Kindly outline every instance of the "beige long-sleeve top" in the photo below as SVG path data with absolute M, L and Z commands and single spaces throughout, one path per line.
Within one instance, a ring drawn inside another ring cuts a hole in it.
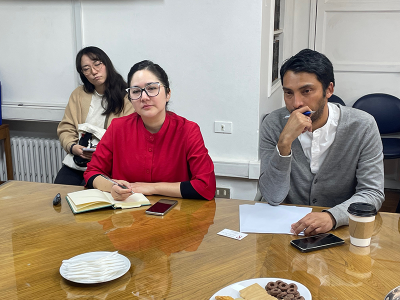
M 57 129 L 57 133 L 61 144 L 64 149 L 69 154 L 72 144 L 77 144 L 79 139 L 78 128 L 78 124 L 84 123 L 87 117 L 89 110 L 92 98 L 92 94 L 88 94 L 83 90 L 83 86 L 79 86 L 72 92 L 67 105 L 65 111 L 63 118 L 59 124 Z M 112 119 L 128 115 L 134 112 L 133 106 L 130 102 L 126 96 L 124 99 L 124 109 L 118 114 L 114 114 L 112 113 L 106 117 L 106 128 L 110 125 Z

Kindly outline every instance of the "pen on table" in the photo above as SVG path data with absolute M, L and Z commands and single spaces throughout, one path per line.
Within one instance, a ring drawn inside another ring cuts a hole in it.
M 101 176 L 105 179 L 114 184 L 119 186 L 120 188 L 125 189 L 129 189 L 129 188 L 123 185 L 122 185 L 106 176 L 102 174 L 99 175 Z M 132 194 L 135 194 L 133 193 L 135 192 L 131 191 Z
M 314 113 L 316 112 L 314 111 L 307 111 L 303 113 L 303 115 L 308 116 L 309 116 Z M 286 115 L 285 117 L 284 115 L 284 119 L 286 119 L 290 117 L 290 115 Z

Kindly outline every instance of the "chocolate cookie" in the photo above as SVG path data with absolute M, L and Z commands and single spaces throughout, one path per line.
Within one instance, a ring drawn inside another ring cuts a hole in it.
M 279 299 L 283 299 L 287 294 L 287 293 L 283 291 L 279 293 L 276 297 Z
M 277 298 L 277 299 L 288 300 L 306 300 L 300 294 L 297 286 L 294 282 L 289 284 L 281 280 L 278 280 L 274 282 L 272 281 L 267 283 L 265 287 L 265 289 L 269 295 L 270 295 Z
M 287 284 L 288 283 L 282 282 L 278 284 L 278 288 L 283 291 L 286 291 L 289 287 L 289 285 Z
M 275 282 L 268 282 L 268 283 L 265 288 L 267 291 L 270 290 L 271 290 L 278 287 L 278 284 Z
M 294 298 L 299 297 L 300 297 L 300 294 L 297 290 L 293 295 L 296 297 Z
M 269 295 L 270 294 L 271 296 L 275 296 L 274 297 L 281 293 L 281 290 L 277 288 L 273 288 L 273 289 L 267 291 Z

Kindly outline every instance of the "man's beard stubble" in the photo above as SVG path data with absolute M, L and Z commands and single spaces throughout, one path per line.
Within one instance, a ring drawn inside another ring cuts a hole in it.
M 318 103 L 318 107 L 316 111 L 311 116 L 311 121 L 314 122 L 320 119 L 322 116 L 324 109 L 325 106 L 327 102 L 327 98 L 326 100 L 325 95 L 326 97 L 325 92 L 323 96 L 319 101 Z

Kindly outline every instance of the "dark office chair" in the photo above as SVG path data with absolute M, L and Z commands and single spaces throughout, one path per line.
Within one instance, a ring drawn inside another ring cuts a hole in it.
M 331 102 L 340 104 L 344 106 L 346 106 L 343 100 L 339 97 L 333 94 L 332 94 L 330 98 L 328 98 L 328 101 Z
M 391 95 L 380 93 L 375 93 L 366 95 L 357 100 L 353 105 L 354 108 L 360 109 L 366 111 L 374 117 L 376 121 L 381 134 L 391 134 L 400 132 L 400 99 Z M 382 137 L 384 159 L 395 159 L 400 158 L 400 139 L 396 138 L 388 138 Z M 400 200 L 396 212 L 400 213 Z
M 353 107 L 366 111 L 374 117 L 376 121 L 381 134 L 391 134 L 400 132 L 400 99 L 391 95 L 378 93 L 363 96 L 354 103 Z M 400 158 L 400 139 L 394 138 L 388 138 L 382 137 L 384 159 L 393 159 Z

